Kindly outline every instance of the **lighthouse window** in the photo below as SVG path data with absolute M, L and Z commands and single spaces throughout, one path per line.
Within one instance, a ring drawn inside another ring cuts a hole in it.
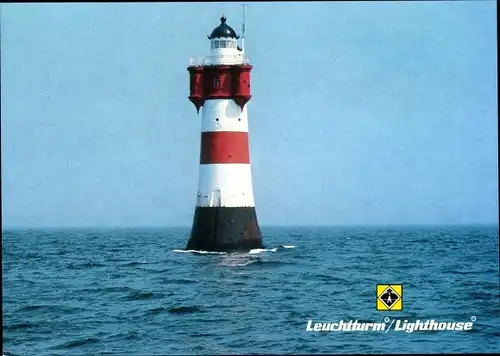
M 236 48 L 237 46 L 236 41 L 234 40 L 225 40 L 213 39 L 211 43 L 211 48 Z
M 220 76 L 219 78 L 218 76 L 214 78 L 214 88 L 218 89 L 220 86 Z

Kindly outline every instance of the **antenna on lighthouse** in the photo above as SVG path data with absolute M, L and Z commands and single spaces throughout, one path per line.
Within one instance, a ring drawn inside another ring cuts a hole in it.
M 242 43 L 242 52 L 245 53 L 244 39 L 245 33 L 245 4 L 242 4 L 243 19 L 242 28 L 241 45 Z

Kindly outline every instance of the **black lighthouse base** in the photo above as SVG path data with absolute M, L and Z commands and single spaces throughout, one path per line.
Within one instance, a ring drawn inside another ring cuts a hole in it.
M 257 221 L 255 207 L 196 207 L 193 225 L 188 243 L 186 249 L 189 250 L 214 251 L 222 251 L 226 252 L 235 251 L 249 251 L 250 249 L 263 248 L 261 233 Z

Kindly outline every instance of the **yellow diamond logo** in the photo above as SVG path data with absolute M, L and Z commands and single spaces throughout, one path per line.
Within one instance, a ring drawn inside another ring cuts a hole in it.
M 394 284 L 377 284 L 376 289 L 377 294 L 376 309 L 379 311 L 401 311 L 403 308 L 403 286 Z

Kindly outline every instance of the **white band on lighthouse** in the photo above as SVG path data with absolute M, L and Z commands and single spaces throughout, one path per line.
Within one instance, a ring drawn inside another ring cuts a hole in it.
M 255 207 L 253 192 L 250 164 L 201 164 L 199 172 L 199 183 L 197 201 L 197 207 Z
M 219 131 L 231 131 L 248 132 L 248 126 L 247 105 L 245 105 L 242 111 L 240 107 L 233 99 L 213 99 L 209 100 L 206 100 L 203 106 L 202 113 L 202 132 Z

